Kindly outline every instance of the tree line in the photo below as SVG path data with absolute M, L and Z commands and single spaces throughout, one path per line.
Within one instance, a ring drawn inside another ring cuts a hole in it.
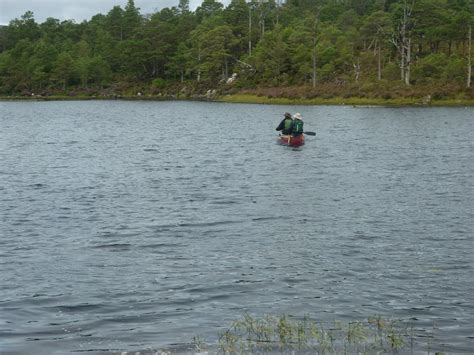
M 31 10 L 0 29 L 0 95 L 27 92 L 112 89 L 120 91 L 139 86 L 157 91 L 170 87 L 192 86 L 211 87 L 225 81 L 236 72 L 238 79 L 235 85 L 241 88 L 300 86 L 316 87 L 326 83 L 341 85 L 357 83 L 397 82 L 405 85 L 450 83 L 470 89 L 472 76 L 472 28 L 474 21 L 474 0 L 286 0 L 232 0 L 227 7 L 215 0 L 204 0 L 195 11 L 190 11 L 189 0 L 179 0 L 177 6 L 143 15 L 132 0 L 128 0 L 124 6 L 115 6 L 106 14 L 98 14 L 80 23 L 49 18 L 42 23 L 37 23 Z

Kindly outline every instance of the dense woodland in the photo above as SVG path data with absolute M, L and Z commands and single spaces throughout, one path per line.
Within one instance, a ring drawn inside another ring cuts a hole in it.
M 106 14 L 97 14 L 88 21 L 79 23 L 49 18 L 42 23 L 37 23 L 31 11 L 0 28 L 0 95 L 63 94 L 77 93 L 95 95 L 136 94 L 139 90 L 143 95 L 174 94 L 191 95 L 215 88 L 219 91 L 234 92 L 264 88 L 300 88 L 295 95 L 322 94 L 332 91 L 345 95 L 355 95 L 368 92 L 389 97 L 418 88 L 436 88 L 440 96 L 455 92 L 474 98 L 471 85 L 472 28 L 474 23 L 474 0 L 289 0 L 285 2 L 272 0 L 233 0 L 226 7 L 216 0 L 205 0 L 194 12 L 189 9 L 189 0 L 177 0 L 176 7 L 166 8 L 151 14 L 143 14 L 132 0 L 114 7 Z M 235 73 L 236 80 L 227 80 Z

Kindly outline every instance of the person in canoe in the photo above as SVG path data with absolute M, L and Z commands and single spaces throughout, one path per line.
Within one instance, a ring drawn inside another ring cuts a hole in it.
M 276 129 L 278 131 L 282 131 L 282 134 L 285 135 L 290 135 L 292 131 L 293 121 L 292 116 L 290 113 L 286 112 L 283 119 L 280 123 Z
M 293 121 L 291 129 L 291 134 L 294 138 L 295 137 L 302 135 L 304 131 L 303 129 L 303 125 L 304 125 L 302 116 L 300 113 L 296 113 L 293 117 Z

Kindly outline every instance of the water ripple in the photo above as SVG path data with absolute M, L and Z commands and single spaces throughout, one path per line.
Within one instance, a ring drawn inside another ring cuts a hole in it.
M 302 149 L 293 150 L 274 144 L 274 128 L 282 112 L 294 111 L 294 107 L 176 102 L 41 102 L 1 103 L 0 186 L 0 315 L 0 353 L 108 352 L 173 347 L 180 350 L 198 334 L 211 342 L 217 340 L 217 334 L 243 313 L 307 315 L 322 322 L 363 320 L 372 315 L 400 318 L 417 331 L 417 344 L 429 344 L 433 352 L 472 353 L 474 309 L 472 222 L 473 174 L 472 108 L 462 109 L 401 108 L 301 107 L 307 129 L 319 131 Z M 174 130 L 187 134 L 163 135 L 163 122 L 174 116 Z

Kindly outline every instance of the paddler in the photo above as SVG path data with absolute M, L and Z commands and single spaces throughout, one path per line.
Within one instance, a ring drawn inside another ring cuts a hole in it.
M 300 135 L 304 133 L 303 126 L 304 125 L 302 115 L 299 113 L 295 113 L 294 117 L 293 115 L 293 120 L 291 134 L 294 138 L 295 137 Z
M 282 131 L 282 134 L 285 135 L 290 135 L 292 132 L 293 121 L 292 116 L 290 113 L 286 112 L 284 115 L 284 118 L 280 123 L 276 129 L 278 131 Z

